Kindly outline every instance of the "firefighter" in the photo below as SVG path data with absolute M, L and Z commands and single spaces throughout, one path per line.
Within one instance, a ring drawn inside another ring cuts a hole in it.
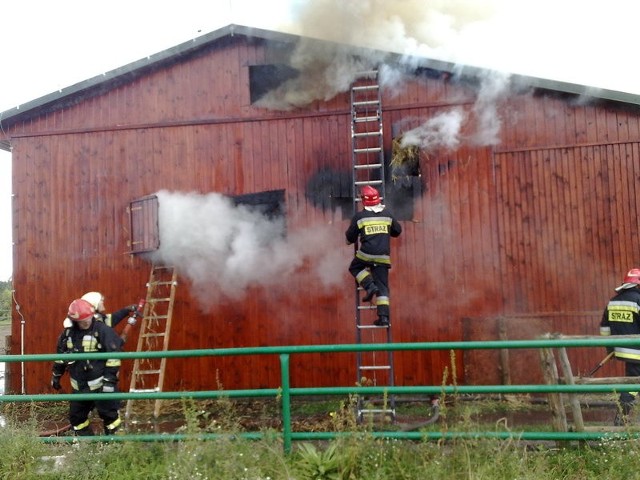
M 133 320 L 135 323 L 135 315 L 131 315 L 137 312 L 137 305 L 129 305 L 120 309 L 115 312 L 107 314 L 106 309 L 104 304 L 105 298 L 100 292 L 93 291 L 85 293 L 85 294 L 80 298 L 87 301 L 91 304 L 95 311 L 96 320 L 102 321 L 111 327 L 114 327 L 127 317 L 129 317 L 129 321 Z
M 349 226 L 345 233 L 348 245 L 353 244 L 359 240 L 359 246 L 349 267 L 349 271 L 363 289 L 367 292 L 363 299 L 366 303 L 376 297 L 376 305 L 378 317 L 373 324 L 380 326 L 388 326 L 390 313 L 388 276 L 391 265 L 390 254 L 390 237 L 398 237 L 402 231 L 402 227 L 382 203 L 378 190 L 370 186 L 364 186 L 361 192 L 362 203 L 364 208 L 353 216 Z
M 640 268 L 632 268 L 626 275 L 621 285 L 615 288 L 616 293 L 609 301 L 604 311 L 600 325 L 600 334 L 605 336 L 614 335 L 640 335 Z M 625 362 L 625 376 L 634 377 L 640 377 L 640 344 L 636 346 L 612 347 L 607 348 L 608 353 L 613 351 L 616 358 Z M 625 425 L 628 421 L 638 392 L 621 392 L 619 396 L 619 403 L 614 422 L 617 426 Z
M 94 318 L 94 309 L 90 303 L 82 299 L 76 299 L 69 305 L 68 316 L 73 326 L 64 329 L 57 340 L 57 354 L 66 354 L 98 352 L 121 352 L 123 341 L 113 329 L 106 324 Z M 73 393 L 108 393 L 117 392 L 119 368 L 121 363 L 120 359 L 81 360 L 77 361 L 59 359 L 53 363 L 51 385 L 56 391 L 61 389 L 60 381 L 65 371 L 69 372 L 71 386 Z M 121 423 L 119 412 L 120 400 L 76 400 L 69 403 L 69 419 L 75 435 L 83 436 L 94 435 L 90 425 L 89 414 L 95 408 L 103 422 L 105 434 L 111 435 L 115 433 Z

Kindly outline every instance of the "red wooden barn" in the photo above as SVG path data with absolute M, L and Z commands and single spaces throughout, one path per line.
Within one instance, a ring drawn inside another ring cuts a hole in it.
M 640 97 L 533 78 L 510 77 L 497 80 L 490 73 L 414 58 L 410 65 L 398 56 L 267 31 L 230 26 L 0 114 L 1 147 L 12 152 L 13 172 L 14 305 L 11 353 L 52 353 L 69 302 L 87 291 L 102 291 L 111 311 L 145 296 L 151 266 L 162 249 L 179 272 L 169 346 L 171 350 L 251 346 L 355 343 L 354 282 L 346 270 L 354 251 L 343 237 L 352 211 L 352 155 L 350 82 L 327 81 L 337 62 L 345 58 L 387 74 L 381 98 L 387 205 L 397 214 L 404 231 L 392 244 L 391 307 L 394 342 L 530 339 L 544 333 L 597 334 L 600 311 L 629 267 L 636 265 L 640 201 L 634 186 L 640 175 Z M 445 370 L 460 383 L 529 382 L 540 378 L 536 351 L 512 351 L 508 357 L 491 350 L 471 352 L 400 352 L 395 355 L 396 385 L 441 384 Z M 169 360 L 164 390 L 275 387 L 280 381 L 277 357 L 238 357 Z M 293 356 L 292 386 L 353 385 L 357 380 L 355 354 Z M 47 363 L 12 364 L 10 390 L 31 393 L 48 391 L 50 368 Z M 147 226 L 132 220 L 131 202 L 155 196 L 159 199 L 159 252 L 136 253 L 136 241 L 153 241 L 154 217 Z M 304 68 L 291 61 L 303 49 L 310 54 L 316 45 L 332 53 Z M 577 369 L 588 370 L 601 355 L 598 349 L 570 352 Z M 122 384 L 128 386 L 131 362 L 124 362 Z M 263 209 L 258 219 L 247 214 L 246 204 Z M 135 349 L 136 332 L 125 348 Z

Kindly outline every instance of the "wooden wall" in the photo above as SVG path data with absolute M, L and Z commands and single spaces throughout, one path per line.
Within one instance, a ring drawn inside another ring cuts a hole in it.
M 309 200 L 308 181 L 322 169 L 349 174 L 351 162 L 349 94 L 296 111 L 276 112 L 253 107 L 249 102 L 248 66 L 269 61 L 264 45 L 239 35 L 221 40 L 210 49 L 82 102 L 12 126 L 14 212 L 14 283 L 21 313 L 14 312 L 12 352 L 20 351 L 20 321 L 24 318 L 25 353 L 52 352 L 69 301 L 92 289 L 104 292 L 110 309 L 135 302 L 144 292 L 150 266 L 143 258 L 128 255 L 127 204 L 159 190 L 213 192 L 236 195 L 284 188 L 290 229 L 316 229 L 332 239 L 327 248 L 341 252 L 343 263 L 335 270 L 338 287 L 317 290 L 313 264 L 305 265 L 299 277 L 290 279 L 289 294 L 256 287 L 239 301 L 226 301 L 204 313 L 183 277 L 177 292 L 171 349 L 272 345 L 354 343 L 353 282 L 346 269 L 353 250 L 343 244 L 348 219 Z M 413 220 L 402 221 L 404 232 L 394 243 L 391 275 L 393 335 L 397 342 L 531 338 L 549 331 L 596 334 L 600 311 L 628 268 L 638 262 L 635 245 L 638 203 L 633 187 L 638 176 L 640 131 L 638 111 L 611 105 L 594 106 L 555 96 L 520 94 L 502 102 L 500 144 L 493 146 L 462 145 L 454 151 L 441 150 L 421 158 L 422 194 L 415 200 Z M 165 389 L 232 388 L 274 387 L 280 383 L 277 358 L 242 357 L 169 361 Z M 383 97 L 385 144 L 390 151 L 392 133 L 454 107 L 471 110 L 476 93 L 467 85 L 427 77 L 408 79 L 402 88 Z M 439 384 L 445 371 L 455 370 L 459 382 L 493 382 L 505 377 L 496 352 L 457 352 L 452 367 L 450 352 L 404 352 L 396 354 L 396 384 Z M 350 385 L 356 381 L 354 354 L 313 355 L 292 359 L 293 386 Z M 507 368 L 513 383 L 533 381 L 538 377 L 536 352 L 512 352 Z M 49 365 L 26 363 L 26 390 L 35 393 L 48 389 Z M 572 353 L 579 368 L 590 369 L 599 352 Z M 130 363 L 124 362 L 122 385 L 128 386 Z M 12 389 L 19 389 L 20 374 L 14 372 Z

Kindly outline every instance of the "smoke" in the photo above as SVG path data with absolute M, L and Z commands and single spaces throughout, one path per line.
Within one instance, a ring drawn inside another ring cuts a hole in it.
M 460 141 L 459 137 L 462 123 L 465 118 L 464 112 L 460 109 L 455 109 L 431 118 L 418 127 L 404 133 L 402 138 L 401 145 L 402 149 L 414 145 L 428 151 L 443 147 L 449 149 L 454 149 L 459 145 Z
M 326 226 L 310 226 L 303 231 L 287 232 L 284 217 L 269 219 L 258 210 L 244 205 L 237 205 L 229 198 L 217 193 L 205 194 L 163 191 L 158 192 L 160 248 L 150 255 L 153 262 L 174 266 L 182 276 L 188 278 L 192 285 L 192 292 L 206 311 L 224 299 L 241 300 L 250 287 L 268 287 L 272 290 L 294 294 L 297 287 L 308 288 L 308 282 L 313 278 L 313 287 L 331 288 L 344 282 L 341 272 L 346 268 L 339 240 Z
M 305 106 L 316 100 L 328 100 L 340 93 L 348 91 L 350 86 L 362 73 L 380 67 L 393 53 L 397 67 L 380 69 L 380 84 L 390 90 L 401 80 L 403 71 L 428 64 L 429 59 L 453 62 L 467 57 L 465 51 L 472 47 L 477 26 L 494 14 L 501 0 L 484 1 L 480 6 L 476 0 L 441 0 L 437 1 L 403 0 L 392 2 L 388 0 L 315 0 L 300 5 L 288 30 L 300 35 L 301 39 L 289 61 L 290 66 L 300 72 L 298 77 L 288 81 L 262 98 L 256 105 L 272 109 L 287 110 Z
M 491 73 L 483 76 L 476 100 L 471 110 L 475 122 L 470 134 L 463 135 L 463 127 L 469 116 L 462 108 L 455 108 L 430 118 L 419 126 L 408 131 L 403 134 L 400 146 L 404 148 L 411 146 L 418 146 L 426 152 L 442 149 L 454 150 L 462 143 L 480 146 L 497 145 L 500 140 L 499 136 L 501 125 L 501 121 L 498 111 L 499 99 L 509 87 L 509 75 Z

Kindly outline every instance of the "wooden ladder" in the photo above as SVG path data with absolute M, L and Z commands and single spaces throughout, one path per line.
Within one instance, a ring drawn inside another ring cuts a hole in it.
M 351 98 L 352 178 L 353 213 L 359 210 L 360 188 L 366 185 L 375 186 L 383 200 L 385 195 L 385 179 L 381 95 L 377 70 L 361 73 L 351 86 Z M 357 352 L 357 383 L 364 386 L 394 386 L 393 351 L 375 351 L 373 352 Z M 356 339 L 358 344 L 371 343 L 392 342 L 391 326 L 376 326 L 372 323 L 377 317 L 376 305 L 362 302 L 363 289 L 355 281 L 355 307 Z M 395 398 L 391 396 L 383 399 L 366 399 L 359 397 L 357 401 L 357 420 L 362 421 L 365 416 L 380 415 L 395 419 Z M 353 248 L 358 249 L 357 241 Z
M 152 265 L 147 290 L 146 300 L 136 351 L 141 352 L 148 352 L 167 351 L 169 343 L 171 322 L 177 283 L 177 273 L 174 267 L 159 265 Z M 133 366 L 129 391 L 138 393 L 153 392 L 161 392 L 163 388 L 164 377 L 166 365 L 166 358 L 135 358 Z M 133 412 L 135 403 L 143 401 L 128 399 L 126 408 L 125 419 L 129 420 Z M 153 414 L 156 419 L 159 415 L 162 401 L 158 398 L 154 403 Z

